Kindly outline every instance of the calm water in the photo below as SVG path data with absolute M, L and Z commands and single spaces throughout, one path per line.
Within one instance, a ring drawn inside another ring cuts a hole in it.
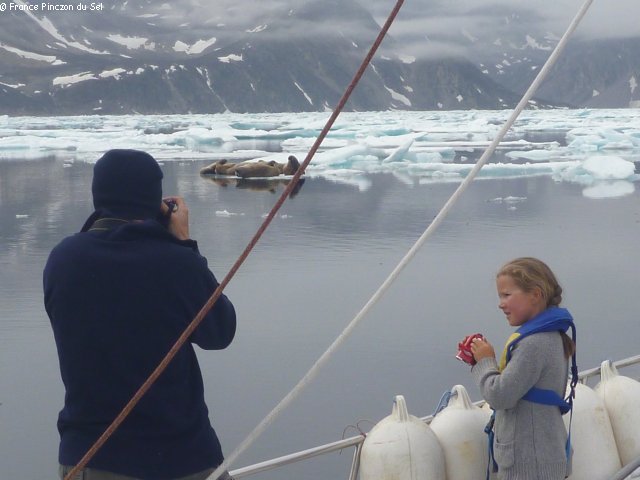
M 501 263 L 517 255 L 535 255 L 548 261 L 565 287 L 565 305 L 572 310 L 579 326 L 579 365 L 584 370 L 607 358 L 618 359 L 637 353 L 640 193 L 599 201 L 582 196 L 582 187 L 541 176 L 522 179 L 482 180 L 473 184 L 453 212 L 315 381 L 231 469 L 334 440 L 357 433 L 349 426 L 363 420 L 375 422 L 390 413 L 394 395 L 404 394 L 411 413 L 422 416 L 433 412 L 442 393 L 456 384 L 466 385 L 473 399 L 480 399 L 466 368 L 453 358 L 456 342 L 464 335 L 480 330 L 499 346 L 511 331 L 498 310 L 492 275 Z M 308 179 L 298 195 L 288 202 L 226 291 L 235 304 L 239 318 L 238 337 L 228 350 L 200 353 L 208 404 L 225 452 L 230 453 L 292 387 L 362 307 L 426 227 L 455 188 L 455 184 L 407 185 L 390 175 L 371 175 L 372 187 L 365 191 L 319 179 Z M 91 165 L 77 162 L 68 167 L 56 159 L 0 163 L 0 479 L 39 480 L 56 478 L 58 435 L 54 424 L 64 398 L 53 338 L 42 304 L 41 272 L 50 249 L 64 236 L 78 230 L 91 211 Z M 217 185 L 197 173 L 203 162 L 166 162 L 164 191 L 185 196 L 191 211 L 192 233 L 219 279 L 224 276 L 278 197 L 272 192 Z M 351 451 L 253 478 L 346 478 Z M 492 200 L 511 196 L 522 199 L 515 205 Z M 369 430 L 372 424 L 361 421 L 362 429 Z

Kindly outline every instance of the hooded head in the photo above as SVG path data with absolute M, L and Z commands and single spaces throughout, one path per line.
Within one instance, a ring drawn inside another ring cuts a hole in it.
M 162 182 L 163 174 L 156 160 L 147 153 L 135 150 L 115 149 L 105 153 L 95 164 L 92 187 L 93 201 L 96 210 L 104 210 L 114 215 L 128 219 L 144 219 L 155 218 L 159 212 L 162 199 Z

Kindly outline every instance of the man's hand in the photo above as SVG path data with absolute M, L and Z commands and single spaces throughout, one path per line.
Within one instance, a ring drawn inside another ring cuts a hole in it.
M 182 240 L 186 240 L 190 238 L 189 233 L 189 213 L 187 205 L 182 197 L 165 197 L 161 205 L 161 213 L 169 218 L 168 229 L 173 235 Z M 172 212 L 167 204 L 167 201 L 174 204 Z

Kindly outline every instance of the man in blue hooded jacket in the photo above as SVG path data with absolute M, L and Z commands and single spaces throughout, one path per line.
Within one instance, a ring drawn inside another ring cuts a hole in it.
M 181 197 L 172 197 L 173 205 L 169 207 L 162 197 L 162 171 L 154 158 L 147 153 L 133 150 L 110 150 L 95 163 L 92 190 L 95 210 L 80 232 L 65 238 L 51 252 L 43 274 L 45 307 L 50 319 L 58 351 L 61 374 L 66 391 L 63 408 L 58 417 L 60 476 L 64 476 L 77 464 L 149 376 L 218 286 L 218 282 L 189 234 L 188 208 Z M 121 425 L 89 462 L 81 477 L 86 480 L 129 479 L 156 480 L 182 479 L 197 480 L 206 478 L 223 460 L 221 445 L 209 420 L 200 368 L 192 344 L 207 350 L 225 349 L 234 338 L 236 327 L 235 309 L 225 295 L 221 295 L 212 309 L 162 374 Z

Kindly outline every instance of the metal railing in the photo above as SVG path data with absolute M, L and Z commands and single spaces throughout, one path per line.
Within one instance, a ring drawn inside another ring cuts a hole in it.
M 300 451 L 237 469 L 230 472 L 233 477 L 237 479 L 246 477 L 267 471 L 273 470 L 277 468 L 348 448 L 355 447 L 352 463 L 348 479 L 355 480 L 359 469 L 359 465 L 360 451 L 365 438 L 365 434 L 362 434 L 312 448 Z M 622 368 L 633 365 L 640 364 L 640 355 L 636 355 L 612 363 L 617 368 Z M 596 367 L 579 373 L 580 382 L 584 382 L 590 378 L 600 374 L 601 366 Z M 428 424 L 433 419 L 433 415 L 421 417 L 421 420 Z M 485 402 L 483 400 L 473 403 L 477 406 L 482 406 Z

